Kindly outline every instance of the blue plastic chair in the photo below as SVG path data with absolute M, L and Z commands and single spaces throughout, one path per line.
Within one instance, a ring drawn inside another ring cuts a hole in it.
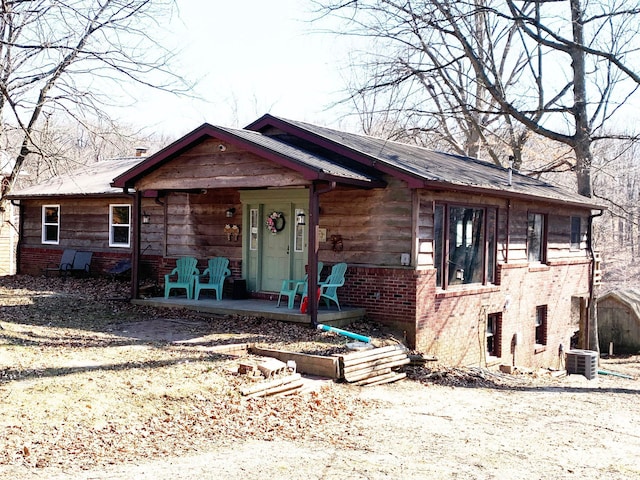
M 218 301 L 222 299 L 224 283 L 226 278 L 232 274 L 228 267 L 229 263 L 228 259 L 224 257 L 216 257 L 208 260 L 208 268 L 202 273 L 204 274 L 195 277 L 195 299 L 198 300 L 200 295 L 201 290 L 213 290 L 216 294 L 216 298 Z M 206 282 L 202 280 L 207 279 Z
M 176 266 L 170 274 L 165 274 L 165 293 L 164 297 L 168 299 L 171 289 L 185 289 L 186 291 L 187 299 L 191 299 L 193 290 L 194 280 L 197 275 L 199 275 L 199 271 L 197 268 L 197 259 L 193 257 L 181 257 L 176 262 Z M 176 275 L 176 280 L 174 281 L 170 278 Z
M 281 289 L 278 298 L 277 307 L 281 306 L 280 305 L 282 295 L 288 297 L 288 309 L 294 309 L 296 295 L 300 293 L 303 298 L 307 296 L 308 282 L 308 275 L 306 275 L 304 279 L 296 280 L 283 280 Z M 320 275 L 323 268 L 323 262 L 318 262 L 318 282 L 320 279 Z
M 339 287 L 343 286 L 345 281 L 345 275 L 347 268 L 347 263 L 338 263 L 333 266 L 327 279 L 319 284 L 320 293 L 319 300 L 323 298 L 328 309 L 330 306 L 330 302 L 334 302 L 337 306 L 339 312 L 341 309 L 338 299 L 337 291 Z

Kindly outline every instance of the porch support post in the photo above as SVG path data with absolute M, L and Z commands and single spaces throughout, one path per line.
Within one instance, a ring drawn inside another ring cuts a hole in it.
M 138 298 L 139 288 L 140 247 L 141 243 L 140 239 L 141 235 L 141 206 L 142 192 L 136 190 L 134 197 L 132 225 L 133 223 L 133 236 L 132 240 L 133 246 L 131 262 L 131 298 L 134 299 Z
M 308 309 L 311 320 L 311 325 L 314 329 L 318 324 L 318 274 L 319 228 L 319 216 L 320 212 L 319 203 L 319 199 L 321 194 L 330 192 L 336 188 L 336 182 L 332 182 L 323 189 L 318 189 L 317 185 L 314 181 L 310 186 L 309 205 L 309 214 L 310 218 L 309 223 L 308 273 Z
M 318 286 L 318 252 L 319 248 L 318 241 L 319 215 L 319 192 L 317 191 L 315 181 L 310 185 L 309 206 L 309 229 L 308 240 L 309 244 L 308 253 L 308 310 L 310 317 L 310 324 L 314 329 L 318 324 L 318 296 L 317 292 Z

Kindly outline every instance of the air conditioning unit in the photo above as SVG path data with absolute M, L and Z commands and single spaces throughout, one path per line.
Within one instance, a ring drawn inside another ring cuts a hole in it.
M 598 352 L 589 350 L 579 350 L 576 349 L 570 350 L 566 353 L 566 369 L 568 374 L 579 374 L 584 376 L 590 380 L 597 377 Z

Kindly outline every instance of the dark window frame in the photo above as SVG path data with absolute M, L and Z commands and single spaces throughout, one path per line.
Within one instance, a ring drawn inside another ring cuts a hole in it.
M 581 249 L 582 230 L 582 218 L 578 216 L 570 216 L 570 250 L 577 250 Z
M 447 202 L 436 202 L 434 208 L 434 266 L 437 270 L 436 285 L 445 291 L 451 284 L 449 267 L 451 263 L 450 257 L 451 243 L 451 209 L 475 210 L 482 211 L 482 245 L 478 247 L 482 254 L 482 264 L 481 268 L 482 278 L 480 282 L 464 282 L 464 278 L 460 283 L 456 283 L 452 285 L 487 285 L 495 282 L 496 274 L 499 207 L 493 206 Z M 468 228 L 467 224 L 462 228 Z
M 502 312 L 496 312 L 494 313 L 488 313 L 487 318 L 486 334 L 485 349 L 488 357 L 500 358 L 502 355 Z
M 527 215 L 527 228 L 526 232 L 527 246 L 527 259 L 529 263 L 536 263 L 547 264 L 548 232 L 548 215 L 545 213 L 530 211 Z M 534 222 L 536 217 L 540 218 L 542 223 L 540 230 L 537 248 L 533 249 L 534 246 L 532 241 L 533 237 L 532 233 L 536 233 L 535 225 L 532 225 L 532 218 Z
M 548 337 L 547 339 L 548 332 L 548 305 L 540 305 L 536 307 L 535 320 L 535 344 L 538 346 L 547 346 Z

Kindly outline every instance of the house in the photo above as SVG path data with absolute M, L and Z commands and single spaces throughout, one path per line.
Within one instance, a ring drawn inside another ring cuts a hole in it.
M 487 365 L 504 363 L 533 366 L 556 366 L 559 354 L 584 320 L 591 282 L 590 223 L 602 207 L 581 196 L 548 183 L 470 158 L 266 115 L 241 130 L 205 124 L 123 172 L 113 172 L 113 197 L 65 199 L 35 195 L 35 190 L 14 193 L 24 215 L 20 249 L 20 271 L 36 273 L 53 249 L 81 245 L 101 258 L 127 251 L 134 261 L 132 292 L 137 296 L 142 264 L 159 283 L 181 256 L 191 255 L 203 262 L 210 256 L 229 257 L 232 278 L 244 280 L 252 297 L 274 298 L 285 278 L 301 278 L 308 264 L 310 283 L 309 314 L 312 322 L 317 314 L 314 286 L 318 260 L 328 268 L 339 261 L 348 263 L 345 285 L 339 290 L 340 304 L 366 308 L 367 318 L 400 329 L 411 346 L 451 365 Z M 45 243 L 46 216 L 41 213 L 50 205 L 58 209 L 56 244 Z M 130 215 L 114 223 L 117 205 L 128 205 Z M 269 216 L 277 222 L 267 225 Z
M 600 351 L 608 352 L 611 346 L 615 353 L 637 354 L 640 350 L 640 293 L 638 289 L 629 288 L 614 290 L 598 298 L 597 302 L 598 320 L 598 335 Z
M 103 160 L 81 168 L 72 173 L 55 177 L 36 185 L 13 191 L 8 197 L 13 205 L 18 205 L 20 224 L 18 246 L 18 273 L 36 275 L 41 274 L 45 268 L 59 264 L 62 253 L 65 249 L 93 251 L 91 270 L 96 273 L 105 272 L 119 261 L 131 257 L 131 196 L 110 185 L 113 178 L 144 160 L 140 149 L 136 156 Z

